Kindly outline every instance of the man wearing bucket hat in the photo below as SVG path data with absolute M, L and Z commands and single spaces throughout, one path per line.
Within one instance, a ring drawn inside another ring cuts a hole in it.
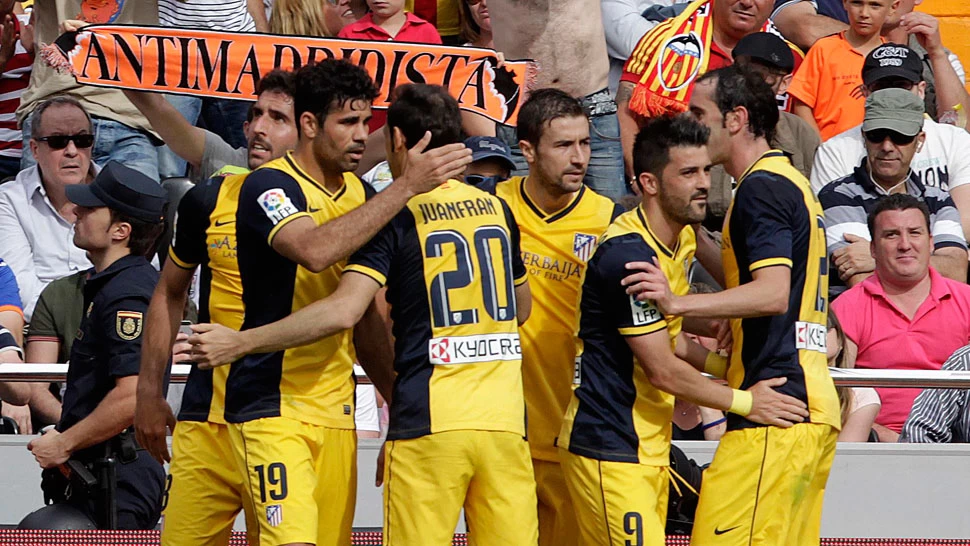
M 66 187 L 67 198 L 76 205 L 74 244 L 86 251 L 95 269 L 84 288 L 84 315 L 71 352 L 61 419 L 56 428 L 27 445 L 44 471 L 45 498 L 54 503 L 68 503 L 87 515 L 100 529 L 151 529 L 156 525 L 161 507 L 165 474 L 161 466 L 136 444 L 132 429 L 144 318 L 158 275 L 147 259 L 164 227 L 165 192 L 154 180 L 117 162 L 108 162 L 90 185 L 79 184 Z M 60 470 L 68 466 L 76 470 L 81 464 L 97 483 L 88 482 L 84 488 L 74 479 L 69 486 Z
M 929 210 L 933 250 L 930 263 L 942 276 L 965 282 L 967 271 L 967 246 L 958 212 L 951 197 L 945 190 L 922 183 L 910 168 L 912 160 L 925 142 L 923 102 L 918 96 L 904 89 L 890 88 L 874 92 L 866 99 L 864 120 L 861 129 L 865 142 L 866 156 L 852 174 L 826 185 L 819 194 L 819 200 L 825 212 L 827 245 L 830 256 L 830 293 L 834 296 L 866 279 L 876 269 L 868 241 L 872 240 L 865 220 L 881 197 L 896 193 L 906 193 L 924 202 Z

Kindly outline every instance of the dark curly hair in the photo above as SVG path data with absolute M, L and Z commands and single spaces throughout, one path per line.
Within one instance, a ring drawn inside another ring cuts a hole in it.
M 748 113 L 748 129 L 756 137 L 763 137 L 770 142 L 774 138 L 775 130 L 780 116 L 774 91 L 766 81 L 763 76 L 753 69 L 743 65 L 735 64 L 730 66 L 709 72 L 698 78 L 696 82 L 701 83 L 712 80 L 716 81 L 715 86 L 714 100 L 723 116 L 738 107 L 744 107 Z
M 461 115 L 457 101 L 442 86 L 423 84 L 404 84 L 396 87 L 393 93 L 391 104 L 387 112 L 387 124 L 389 128 L 397 128 L 402 131 L 408 148 L 413 147 L 424 135 L 426 131 L 431 131 L 432 137 L 427 149 L 431 149 L 462 141 L 461 124 Z
M 294 98 L 294 108 L 296 119 L 300 118 L 304 112 L 310 112 L 314 114 L 321 125 L 328 114 L 335 109 L 341 109 L 349 101 L 366 101 L 370 103 L 378 96 L 379 92 L 372 78 L 364 69 L 345 60 L 329 59 L 302 67 L 295 73 Z

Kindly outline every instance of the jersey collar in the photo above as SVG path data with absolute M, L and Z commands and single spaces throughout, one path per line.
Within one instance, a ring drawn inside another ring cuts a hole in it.
M 289 150 L 284 158 L 297 175 L 321 190 L 332 200 L 336 201 L 345 193 L 347 188 L 346 177 L 346 172 L 342 176 L 342 184 L 339 190 L 332 192 L 305 172 L 292 157 L 293 152 Z
M 757 160 L 738 178 L 738 184 L 740 184 L 756 167 L 760 162 L 766 159 L 776 157 L 787 157 L 783 151 L 776 149 L 771 149 L 766 152 Z
M 643 209 L 642 202 L 636 209 L 638 218 L 639 218 L 648 235 L 653 239 L 657 246 L 667 257 L 673 259 L 679 249 L 680 243 L 680 234 L 678 234 L 677 241 L 673 249 L 669 249 L 655 234 L 650 227 Z
M 586 191 L 586 186 L 583 184 L 570 203 L 558 211 L 548 214 L 542 211 L 533 201 L 528 195 L 525 184 L 528 177 L 522 177 L 519 183 L 519 189 L 521 197 L 528 207 L 542 220 L 548 224 L 560 219 L 569 214 L 579 203 Z

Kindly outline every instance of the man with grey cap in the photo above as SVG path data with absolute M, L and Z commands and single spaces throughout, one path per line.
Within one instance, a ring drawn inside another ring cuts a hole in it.
M 75 245 L 86 251 L 95 269 L 84 288 L 84 315 L 71 352 L 61 418 L 55 429 L 27 444 L 43 470 L 45 498 L 55 504 L 68 503 L 85 514 L 101 529 L 153 529 L 160 514 L 165 474 L 161 466 L 136 444 L 132 428 L 144 317 L 159 274 L 145 257 L 154 251 L 156 240 L 163 231 L 166 194 L 154 180 L 115 161 L 107 163 L 90 185 L 78 184 L 66 187 L 67 198 L 76 205 Z M 83 464 L 100 483 L 84 489 L 73 482 L 69 485 L 60 470 L 71 460 Z M 104 489 L 113 489 L 113 495 L 106 494 Z
M 496 184 L 508 179 L 515 168 L 509 145 L 498 137 L 477 136 L 466 139 L 464 143 L 472 152 L 472 162 L 466 168 L 464 175 L 464 181 L 485 191 L 493 193 Z
M 944 277 L 963 282 L 967 277 L 967 244 L 960 222 L 960 216 L 949 194 L 943 189 L 923 184 L 914 174 L 910 166 L 914 156 L 923 145 L 926 137 L 924 131 L 923 100 L 907 90 L 891 88 L 877 91 L 867 96 L 864 121 L 861 130 L 865 143 L 866 156 L 852 174 L 826 185 L 819 194 L 819 200 L 825 213 L 830 272 L 829 277 L 830 294 L 834 296 L 868 278 L 874 271 L 875 265 L 870 248 L 871 237 L 867 224 L 867 217 L 881 197 L 897 193 L 906 193 L 924 202 L 929 210 L 933 250 L 929 263 Z

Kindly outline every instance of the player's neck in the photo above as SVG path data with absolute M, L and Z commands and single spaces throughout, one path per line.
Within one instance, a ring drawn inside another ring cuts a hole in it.
M 736 180 L 740 180 L 741 176 L 763 155 L 771 149 L 765 138 L 761 137 L 748 138 L 744 136 L 738 135 L 732 138 L 734 140 L 730 156 L 724 164 L 725 171 L 729 174 Z
M 669 217 L 663 210 L 658 199 L 645 199 L 642 205 L 649 228 L 658 241 L 671 250 L 676 244 L 681 232 L 685 226 L 681 223 Z
M 300 168 L 315 181 L 323 184 L 326 189 L 332 193 L 338 191 L 343 185 L 343 172 L 328 169 L 324 169 L 316 159 L 312 149 L 312 145 L 305 146 L 301 143 L 293 153 L 293 159 Z
M 118 260 L 127 256 L 131 253 L 125 242 L 124 246 L 118 245 L 112 245 L 105 249 L 100 249 L 92 251 L 88 251 L 87 255 L 97 274 L 105 270 Z
M 531 175 L 526 177 L 525 184 L 525 190 L 528 196 L 541 211 L 547 214 L 551 214 L 564 209 L 574 200 L 578 192 L 567 193 L 565 194 L 551 192 L 547 189 L 548 185 L 544 184 L 536 177 Z

